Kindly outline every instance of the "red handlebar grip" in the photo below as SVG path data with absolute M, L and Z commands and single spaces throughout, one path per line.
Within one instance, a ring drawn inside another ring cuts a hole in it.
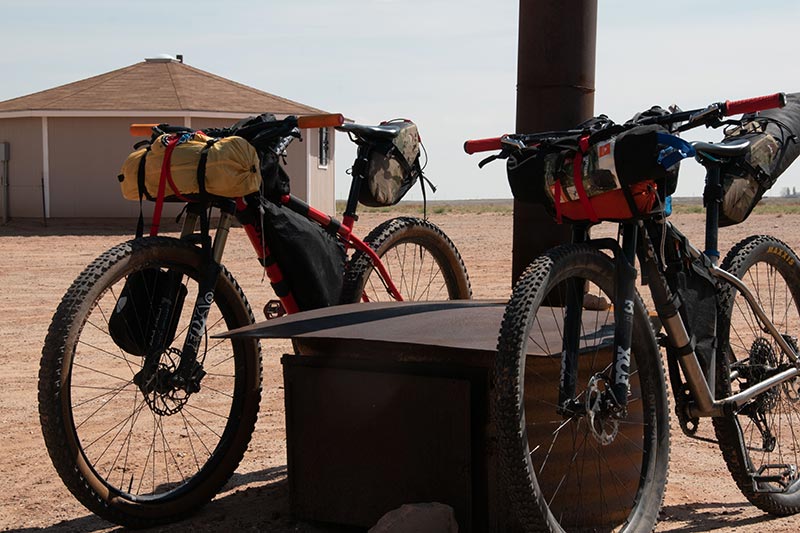
M 303 129 L 341 126 L 344 122 L 344 118 L 342 114 L 324 114 L 322 115 L 316 115 L 302 116 L 297 119 L 297 124 L 299 128 Z
M 465 141 L 464 145 L 464 149 L 467 154 L 473 154 L 478 152 L 493 151 L 502 149 L 501 137 L 496 137 L 492 138 L 469 140 Z
M 763 110 L 786 106 L 786 97 L 785 93 L 775 93 L 775 94 L 745 99 L 733 101 L 726 101 L 724 115 L 726 116 L 751 113 Z

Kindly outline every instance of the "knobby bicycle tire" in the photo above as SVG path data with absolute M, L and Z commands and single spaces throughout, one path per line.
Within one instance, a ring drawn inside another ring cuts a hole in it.
M 665 493 L 669 458 L 669 421 L 664 372 L 654 334 L 642 301 L 637 295 L 634 304 L 630 391 L 627 416 L 615 424 L 611 419 L 591 421 L 586 414 L 569 416 L 557 413 L 560 381 L 565 280 L 576 279 L 586 292 L 582 316 L 576 400 L 587 405 L 586 398 L 596 398 L 598 389 L 613 363 L 614 280 L 612 260 L 586 244 L 557 247 L 534 260 L 516 285 L 502 321 L 494 376 L 495 384 L 492 412 L 497 422 L 501 479 L 504 485 L 504 497 L 509 501 L 521 526 L 527 531 L 652 531 Z
M 160 376 L 175 368 L 194 304 L 198 278 L 202 275 L 203 255 L 197 247 L 176 239 L 156 237 L 130 241 L 108 250 L 86 268 L 67 291 L 55 313 L 44 344 L 39 375 L 39 411 L 43 434 L 52 462 L 65 485 L 84 506 L 105 519 L 129 527 L 146 527 L 180 519 L 209 501 L 232 475 L 242 458 L 254 429 L 261 392 L 261 354 L 257 340 L 223 340 L 211 339 L 209 335 L 253 323 L 253 314 L 239 285 L 223 266 L 217 279 L 214 300 L 197 358 L 205 374 L 199 383 L 200 391 L 189 394 L 161 385 Z M 144 358 L 126 353 L 112 341 L 107 321 L 118 304 L 122 287 L 130 274 L 147 269 L 180 272 L 188 293 L 171 347 L 163 351 L 150 387 L 134 383 L 134 376 L 142 369 Z
M 716 434 L 724 459 L 737 485 L 746 498 L 759 509 L 774 515 L 786 516 L 800 512 L 800 379 L 796 378 L 777 386 L 752 400 L 734 414 L 713 419 Z M 770 236 L 760 235 L 746 238 L 733 247 L 722 263 L 722 268 L 746 283 L 779 332 L 791 338 L 790 342 L 797 351 L 796 339 L 800 331 L 800 266 L 797 255 L 783 242 Z M 759 322 L 742 295 L 729 284 L 721 282 L 718 326 L 720 339 L 717 355 L 717 397 L 726 397 L 763 379 L 783 365 L 785 369 L 791 364 L 771 336 L 761 329 Z M 762 477 L 754 479 L 753 474 L 783 476 L 780 482 Z
M 453 242 L 436 226 L 429 221 L 408 217 L 398 217 L 384 222 L 372 230 L 365 240 L 381 259 L 405 301 L 419 301 L 469 299 L 472 294 L 469 278 L 463 261 Z M 347 264 L 342 299 L 342 303 L 357 303 L 365 298 L 369 301 L 394 301 L 366 252 L 357 252 Z

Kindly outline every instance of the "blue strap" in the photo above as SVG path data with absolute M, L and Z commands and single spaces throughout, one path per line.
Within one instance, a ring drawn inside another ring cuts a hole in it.
M 673 135 L 657 132 L 657 140 L 660 145 L 665 145 L 668 147 L 660 151 L 657 162 L 667 169 L 671 167 L 683 159 L 695 156 L 696 152 L 692 145 L 683 139 Z

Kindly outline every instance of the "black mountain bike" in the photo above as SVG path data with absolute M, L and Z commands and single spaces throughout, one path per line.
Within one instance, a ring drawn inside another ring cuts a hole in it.
M 618 239 L 591 239 L 586 221 L 573 226 L 573 242 L 547 251 L 532 262 L 514 288 L 499 334 L 493 412 L 497 418 L 502 477 L 511 503 L 526 530 L 565 531 L 651 531 L 655 526 L 666 486 L 669 455 L 669 416 L 666 382 L 658 343 L 666 347 L 669 375 L 681 429 L 694 437 L 700 418 L 711 418 L 722 454 L 737 485 L 750 502 L 770 514 L 788 515 L 800 512 L 800 369 L 797 339 L 800 329 L 800 259 L 786 243 L 764 234 L 739 241 L 717 267 L 717 242 L 720 206 L 725 191 L 721 177 L 739 169 L 751 151 L 753 139 L 746 136 L 716 144 L 697 142 L 688 144 L 671 134 L 699 126 L 741 125 L 743 121 L 724 120 L 726 116 L 780 107 L 786 97 L 782 95 L 716 104 L 703 109 L 639 117 L 637 124 L 663 127 L 657 138 L 662 148 L 657 154 L 663 167 L 692 156 L 707 169 L 705 194 L 706 214 L 705 252 L 696 249 L 668 220 L 663 197 L 650 213 L 619 221 Z M 501 149 L 497 157 L 521 160 L 526 150 L 558 151 L 567 137 L 587 133 L 577 130 L 467 141 L 467 152 Z M 637 259 L 644 283 L 650 288 L 658 320 L 652 320 L 635 288 Z M 652 322 L 660 322 L 664 332 L 657 334 Z

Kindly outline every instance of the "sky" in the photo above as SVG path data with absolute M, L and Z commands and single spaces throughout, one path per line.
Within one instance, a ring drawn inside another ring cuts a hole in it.
M 0 53 L 0 102 L 121 68 L 160 54 L 183 54 L 185 63 L 255 88 L 369 124 L 400 117 L 416 121 L 429 157 L 426 175 L 438 186 L 438 200 L 512 197 L 501 162 L 478 170 L 479 155 L 467 156 L 461 148 L 465 139 L 495 136 L 514 131 L 519 0 L 294 0 L 290 1 L 194 0 L 190 3 L 155 0 L 0 0 L 0 26 L 5 45 Z M 698 108 L 714 102 L 772 93 L 800 91 L 796 38 L 800 27 L 800 3 L 795 0 L 674 0 L 668 1 L 598 0 L 595 110 L 621 122 L 652 105 Z M 355 148 L 341 132 L 336 138 L 336 198 L 346 197 Z M 691 161 L 682 165 L 677 196 L 698 196 L 702 193 L 703 170 Z M 770 193 L 776 194 L 784 187 L 800 187 L 799 162 L 781 177 Z M 693 130 L 687 139 L 719 140 L 720 132 Z M 408 199 L 421 197 L 416 186 Z

